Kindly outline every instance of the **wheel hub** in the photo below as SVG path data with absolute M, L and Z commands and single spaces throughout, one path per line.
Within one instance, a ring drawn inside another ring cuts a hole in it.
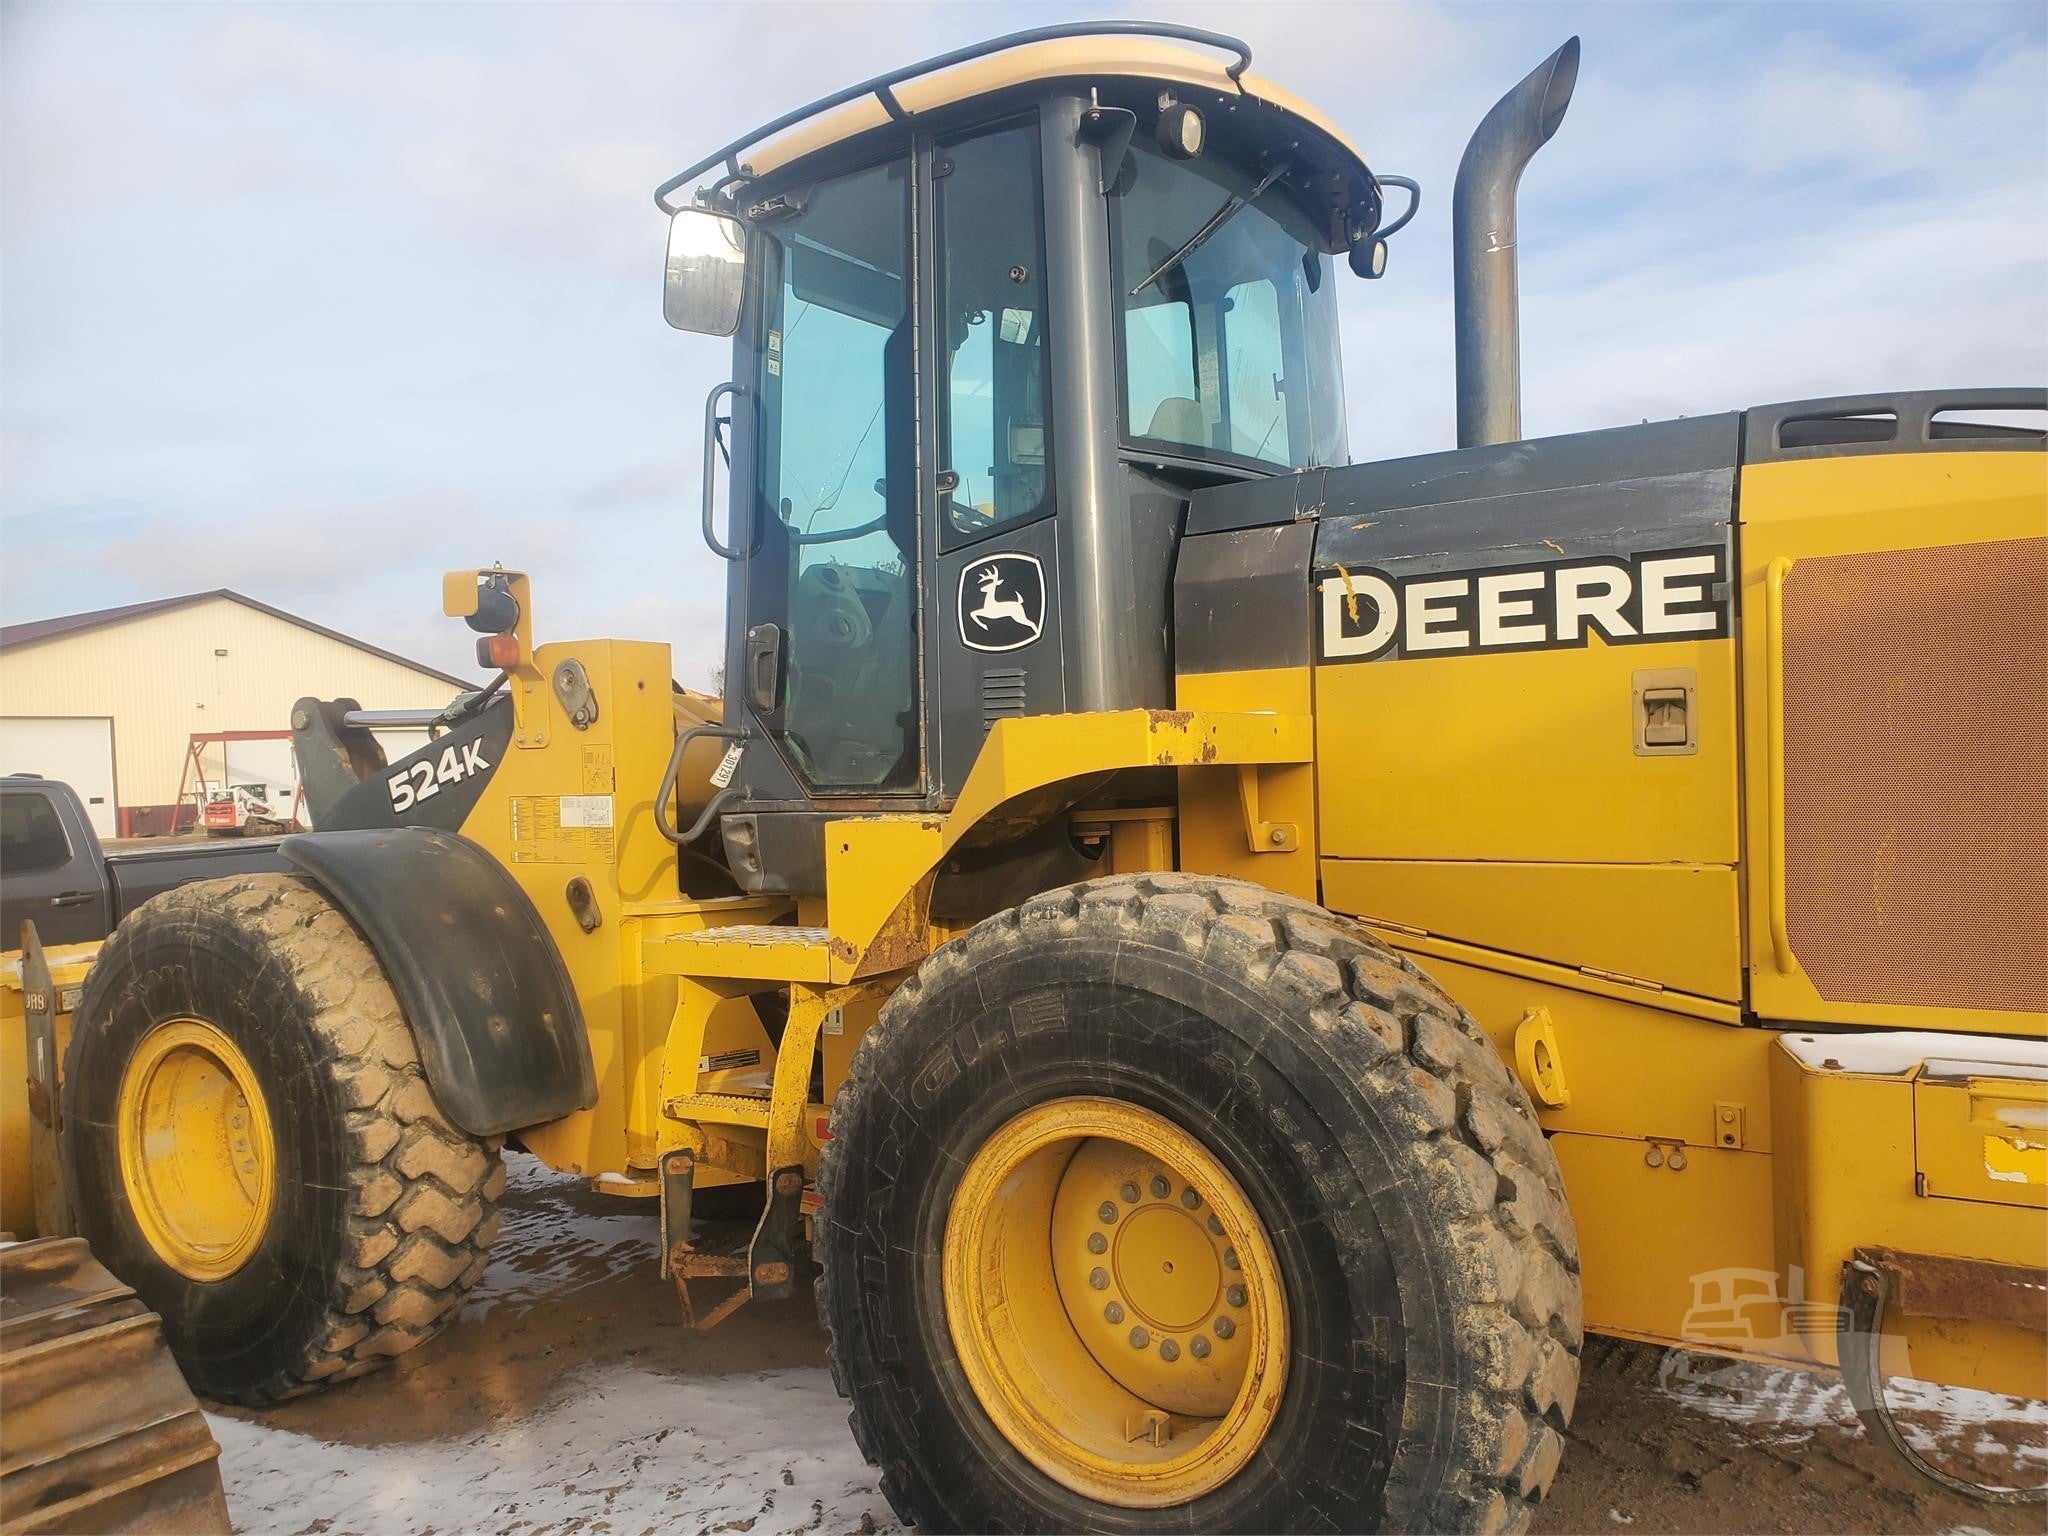
M 1128 1391 L 1174 1414 L 1210 1418 L 1226 1411 L 1244 1374 L 1251 1336 L 1242 1326 L 1248 1297 L 1243 1286 L 1229 1284 L 1237 1258 L 1204 1197 L 1184 1176 L 1177 1178 L 1163 1161 L 1115 1140 L 1096 1138 L 1083 1143 L 1068 1165 L 1054 1204 L 1053 1235 L 1057 1282 L 1069 1316 L 1095 1361 Z
M 190 1278 L 207 1282 L 224 1278 L 244 1265 L 264 1236 L 275 1196 L 274 1149 L 267 1104 L 250 1063 L 236 1044 L 215 1025 L 189 1016 L 159 1023 L 138 1043 L 123 1073 L 117 1108 L 119 1159 L 127 1201 L 145 1238 L 165 1263 Z
M 1187 1503 L 1232 1478 L 1255 1456 L 1277 1417 L 1286 1371 L 1287 1317 L 1277 1260 L 1256 1212 L 1229 1172 L 1197 1138 L 1161 1115 L 1110 1099 L 1077 1096 L 1036 1105 L 1005 1124 L 968 1160 L 947 1215 L 942 1264 L 946 1317 L 962 1369 L 996 1430 L 1040 1470 L 1069 1488 L 1113 1506 L 1155 1508 Z

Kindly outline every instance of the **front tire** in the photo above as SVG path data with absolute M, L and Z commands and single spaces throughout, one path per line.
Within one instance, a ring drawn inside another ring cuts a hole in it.
M 1410 964 L 1326 910 L 1238 882 L 1158 873 L 1095 882 L 1035 898 L 939 950 L 895 995 L 860 1048 L 835 1107 L 821 1175 L 820 1304 L 856 1437 L 901 1518 L 928 1530 L 1513 1530 L 1525 1527 L 1556 1470 L 1576 1385 L 1581 1334 L 1576 1240 L 1557 1168 L 1522 1091 L 1474 1023 Z M 1198 1362 L 1222 1380 L 1189 1384 Z M 1203 1305 L 1180 1304 L 1192 1275 Z
M 439 1332 L 485 1268 L 505 1179 L 497 1139 L 472 1138 L 447 1120 L 422 1072 L 414 1039 L 372 949 L 346 917 L 309 881 L 278 874 L 190 884 L 156 897 L 125 919 L 88 974 L 63 1073 L 65 1156 L 81 1231 L 102 1261 L 160 1315 L 173 1352 L 196 1392 L 256 1406 L 374 1370 Z

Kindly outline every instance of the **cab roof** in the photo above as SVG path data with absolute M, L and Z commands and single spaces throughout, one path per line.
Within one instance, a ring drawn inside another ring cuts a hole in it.
M 966 102 L 1045 82 L 1125 80 L 1252 102 L 1281 115 L 1346 172 L 1345 180 L 1375 184 L 1361 153 L 1336 124 L 1302 99 L 1250 71 L 1251 49 L 1238 39 L 1167 22 L 1099 22 L 1066 24 L 1022 32 L 949 53 L 848 88 L 779 118 L 711 155 L 656 189 L 656 201 L 666 212 L 677 210 L 669 195 L 723 163 L 724 178 L 755 181 L 867 133 Z

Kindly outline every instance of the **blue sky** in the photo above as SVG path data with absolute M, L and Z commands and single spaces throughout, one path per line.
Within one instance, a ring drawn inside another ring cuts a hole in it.
M 957 44 L 1027 25 L 1100 13 L 1172 17 L 1246 36 L 1259 71 L 1314 101 L 1347 129 L 1375 167 L 1423 181 L 1423 214 L 1396 240 L 1388 279 L 1344 287 L 1352 452 L 1358 459 L 1440 449 L 1453 442 L 1447 202 L 1463 139 L 1492 100 L 1570 32 L 1585 54 L 1571 114 L 1522 187 L 1524 426 L 1532 435 L 1856 390 L 2048 381 L 2048 6 L 2004 5 L 1239 4 L 1235 5 L 40 5 L 0 6 L 0 617 L 10 622 L 224 584 L 437 664 L 467 670 L 468 637 L 438 613 L 438 572 L 498 560 L 537 572 L 536 617 L 544 639 L 603 634 L 670 640 L 681 679 L 701 685 L 718 652 L 723 576 L 694 531 L 701 399 L 726 370 L 723 346 L 669 331 L 657 308 L 663 227 L 651 186 L 734 133 L 841 84 Z

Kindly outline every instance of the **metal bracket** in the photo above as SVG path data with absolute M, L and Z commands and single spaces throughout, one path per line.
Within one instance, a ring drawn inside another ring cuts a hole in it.
M 751 1296 L 761 1301 L 786 1299 L 794 1293 L 795 1252 L 801 1233 L 801 1199 L 804 1188 L 804 1170 L 799 1164 L 778 1169 L 769 1183 L 769 1196 L 748 1251 L 748 1271 Z
M 1261 817 L 1260 787 L 1261 766 L 1256 764 L 1238 764 L 1236 769 L 1241 810 L 1251 853 L 1293 852 L 1299 845 L 1298 825 L 1293 822 L 1268 821 Z
M 1137 126 L 1137 117 L 1132 109 L 1101 105 L 1091 91 L 1091 103 L 1082 115 L 1079 136 L 1085 142 L 1095 145 L 1098 150 L 1098 183 L 1100 192 L 1106 197 L 1115 183 Z
M 61 1003 L 34 921 L 25 919 L 21 925 L 21 966 L 28 1066 L 27 1088 L 30 1113 L 29 1160 L 38 1237 L 70 1237 L 76 1230 L 64 1179 L 59 1140 L 61 1117 L 55 1019 Z
M 599 705 L 583 665 L 573 657 L 562 661 L 554 669 L 552 682 L 555 693 L 573 727 L 579 731 L 587 730 L 599 717 Z
M 602 913 L 589 880 L 582 876 L 575 876 L 565 886 L 565 898 L 582 932 L 587 934 L 595 931 L 602 923 Z
M 1861 1247 L 1842 1265 L 1836 1348 L 1844 1383 L 1856 1412 L 1869 1433 L 1890 1445 L 1913 1469 L 1941 1487 L 1981 1502 L 2003 1504 L 2048 1504 L 2048 1485 L 2029 1487 L 1988 1486 L 1974 1483 L 1936 1467 L 1911 1445 L 1894 1420 L 1885 1399 L 1881 1321 L 1901 1279 L 1916 1279 L 1910 1266 L 1925 1266 L 1943 1282 L 1936 1288 L 1953 1298 L 1942 1310 L 1946 1313 L 1975 1310 L 2006 1322 L 1996 1306 L 1972 1309 L 1966 1300 L 1988 1281 L 2000 1281 L 1999 1270 L 2026 1277 L 2037 1290 L 2041 1272 L 1978 1261 L 1930 1258 Z M 2020 1304 L 2038 1329 L 2038 1296 L 2026 1295 Z M 1995 1302 L 2022 1294 L 2001 1283 L 1993 1288 Z M 1930 1315 L 1921 1305 L 1902 1304 L 1899 1310 L 1910 1315 Z
M 1515 1061 L 1523 1084 L 1533 1099 L 1547 1109 L 1560 1109 L 1570 1106 L 1571 1095 L 1552 1018 L 1546 1006 L 1528 1010 L 1517 1027 L 1514 1039 Z
M 693 1150 L 684 1147 L 662 1155 L 660 1177 L 662 1245 L 661 1275 L 674 1283 L 687 1327 L 707 1332 L 749 1300 L 745 1259 L 738 1255 L 698 1253 L 690 1239 L 695 1157 Z M 741 1284 L 700 1319 L 690 1291 L 690 1281 L 706 1279 L 738 1280 Z
M 1741 1103 L 1722 1101 L 1714 1105 L 1716 1145 L 1724 1149 L 1742 1150 L 1746 1143 L 1746 1107 Z

